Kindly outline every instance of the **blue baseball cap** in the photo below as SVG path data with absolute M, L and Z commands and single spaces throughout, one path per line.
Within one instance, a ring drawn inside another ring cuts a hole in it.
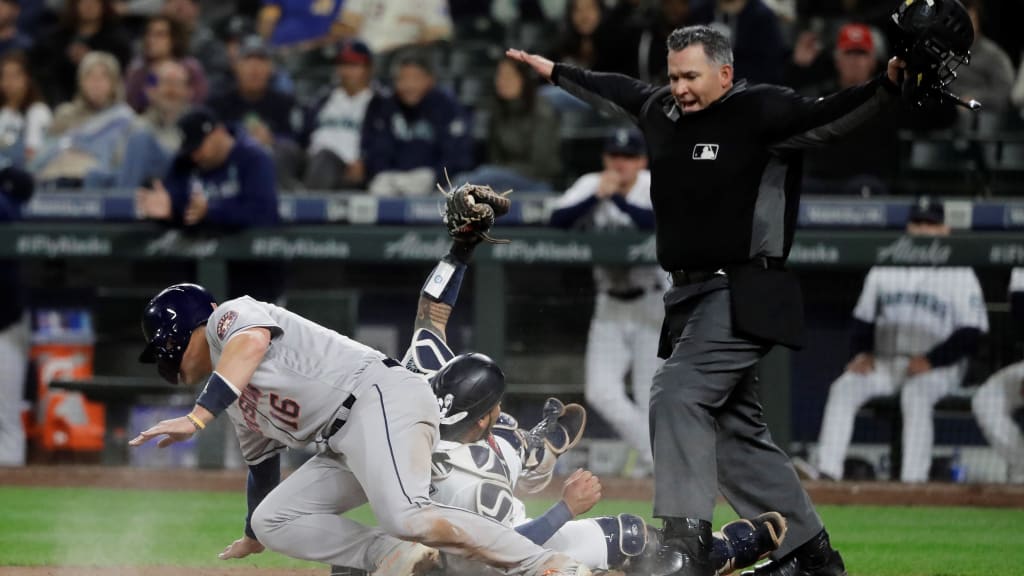
M 195 107 L 187 112 L 178 120 L 177 125 L 181 135 L 181 142 L 178 155 L 188 157 L 201 146 L 206 138 L 221 122 L 213 111 L 205 107 Z
M 944 224 L 944 205 L 941 201 L 925 196 L 921 196 L 911 208 L 908 220 L 910 222 L 917 223 Z
M 646 156 L 646 147 L 643 136 L 638 130 L 631 128 L 619 128 L 612 132 L 606 139 L 604 145 L 604 153 L 612 155 L 631 156 Z
M 356 39 L 350 39 L 342 42 L 338 45 L 336 58 L 336 62 L 340 64 L 344 63 L 368 65 L 372 62 L 372 53 L 367 44 L 360 40 Z

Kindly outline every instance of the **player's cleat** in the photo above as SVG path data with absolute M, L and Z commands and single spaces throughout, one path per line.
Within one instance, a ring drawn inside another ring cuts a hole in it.
M 361 569 L 342 566 L 331 565 L 330 576 L 368 576 L 368 572 Z
M 404 542 L 381 561 L 371 576 L 426 576 L 440 567 L 440 554 L 438 550 L 416 543 Z
M 844 563 L 838 551 L 831 548 L 827 532 L 823 529 L 819 534 L 786 556 L 778 560 L 767 563 L 751 571 L 743 572 L 741 576 L 847 576 Z

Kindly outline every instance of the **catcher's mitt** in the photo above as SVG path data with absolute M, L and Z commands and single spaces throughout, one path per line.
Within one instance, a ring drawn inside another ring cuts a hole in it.
M 450 236 L 457 241 L 475 244 L 482 240 L 492 243 L 506 243 L 510 241 L 492 238 L 488 233 L 496 218 L 508 213 L 512 202 L 507 197 L 511 190 L 498 194 L 489 186 L 466 183 L 446 193 L 438 184 L 438 188 L 446 195 L 446 202 L 443 208 L 443 220 Z

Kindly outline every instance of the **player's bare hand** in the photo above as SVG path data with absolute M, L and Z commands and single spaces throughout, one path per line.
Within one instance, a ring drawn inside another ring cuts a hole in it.
M 140 217 L 161 220 L 165 220 L 171 218 L 172 214 L 172 204 L 170 196 L 160 181 L 155 181 L 152 188 L 139 188 L 136 192 L 136 212 Z
M 262 552 L 266 549 L 260 542 L 247 536 L 241 538 L 236 540 L 217 556 L 223 560 L 244 558 L 252 554 L 257 554 Z
M 923 356 L 916 356 L 911 358 L 907 367 L 907 373 L 909 376 L 913 376 L 925 373 L 931 370 L 932 366 L 929 360 Z
M 887 70 L 887 77 L 892 83 L 898 86 L 902 85 L 902 73 L 906 66 L 906 62 L 898 57 L 893 57 L 888 61 Z
M 874 370 L 874 359 L 872 354 L 866 353 L 860 353 L 851 360 L 847 365 L 846 369 L 851 372 L 858 374 L 868 374 Z
M 150 428 L 142 432 L 136 437 L 129 442 L 129 446 L 139 446 L 154 438 L 164 436 L 158 442 L 157 447 L 163 448 L 172 444 L 190 439 L 196 433 L 196 427 L 186 416 L 162 421 Z
M 597 189 L 594 195 L 599 199 L 605 199 L 611 197 L 621 186 L 621 178 L 618 173 L 612 170 L 606 170 L 601 173 Z
M 191 194 L 188 205 L 185 210 L 184 217 L 185 224 L 191 226 L 201 222 L 205 217 L 208 211 L 209 206 L 207 197 L 203 194 L 198 192 Z
M 553 70 L 554 62 L 544 57 L 517 49 L 507 49 L 506 56 L 514 60 L 517 60 L 525 63 L 532 67 L 538 74 L 547 80 L 550 80 Z
M 602 498 L 602 488 L 598 477 L 589 471 L 582 469 L 577 469 L 564 483 L 562 494 L 562 499 L 565 503 L 574 517 L 578 516 L 587 512 Z

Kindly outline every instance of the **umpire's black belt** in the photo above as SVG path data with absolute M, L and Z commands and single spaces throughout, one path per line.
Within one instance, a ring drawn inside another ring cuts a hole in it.
M 323 436 L 323 440 L 327 440 L 337 433 L 346 423 L 347 419 L 338 417 L 334 420 Z M 342 406 L 349 412 L 356 401 L 356 397 L 350 393 L 347 398 L 342 402 Z M 381 360 L 384 365 L 390 368 L 401 366 L 401 363 L 389 357 L 386 357 Z
M 677 287 L 705 282 L 719 275 L 725 275 L 725 267 L 717 268 L 676 270 L 670 272 L 673 285 Z M 746 265 L 767 269 L 771 269 L 782 268 L 784 264 L 783 260 L 779 258 L 772 258 L 761 256 L 749 261 Z

